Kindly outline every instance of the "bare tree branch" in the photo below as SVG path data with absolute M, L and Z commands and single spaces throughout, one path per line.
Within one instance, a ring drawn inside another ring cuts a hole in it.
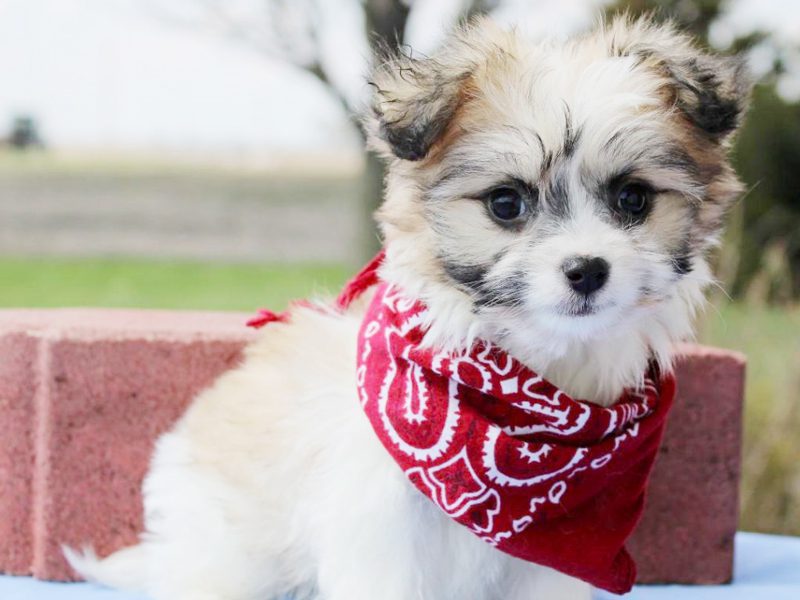
M 193 16 L 179 16 L 174 10 L 171 14 L 162 2 L 150 1 L 152 6 L 159 6 L 162 18 L 186 26 L 201 27 L 254 49 L 273 59 L 287 63 L 308 72 L 324 85 L 346 110 L 352 111 L 352 94 L 348 95 L 347 90 L 339 89 L 326 68 L 321 40 L 324 28 L 329 26 L 323 19 L 322 0 L 254 0 L 248 1 L 216 0 L 195 0 L 196 10 L 191 11 Z M 397 48 L 405 43 L 405 29 L 414 3 L 402 0 L 360 0 L 364 16 L 368 45 L 372 54 L 367 60 L 373 60 L 380 48 Z M 500 0 L 472 0 L 466 4 L 465 17 L 489 11 L 498 4 Z

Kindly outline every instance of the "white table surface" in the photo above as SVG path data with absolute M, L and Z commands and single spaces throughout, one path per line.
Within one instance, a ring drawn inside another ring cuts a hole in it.
M 624 598 L 628 600 L 800 600 L 800 538 L 795 538 L 748 533 L 738 533 L 736 539 L 736 553 L 734 582 L 730 585 L 720 586 L 638 586 Z M 145 597 L 137 594 L 113 591 L 89 584 L 66 584 L 35 581 L 31 578 L 0 576 L 0 600 L 149 600 Z M 612 600 L 623 597 L 597 591 L 594 600 Z

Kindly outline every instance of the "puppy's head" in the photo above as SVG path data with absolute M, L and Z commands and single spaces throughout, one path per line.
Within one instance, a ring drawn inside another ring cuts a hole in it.
M 601 339 L 610 331 L 639 330 L 650 345 L 653 321 L 687 321 L 709 277 L 704 254 L 717 238 L 724 214 L 741 189 L 726 159 L 729 142 L 744 112 L 750 86 L 737 59 L 703 53 L 672 27 L 622 19 L 564 44 L 536 43 L 482 20 L 460 31 L 435 55 L 429 58 L 391 57 L 374 74 L 375 93 L 372 113 L 367 122 L 371 145 L 388 160 L 387 195 L 379 216 L 388 251 L 386 275 L 437 307 L 450 329 L 468 326 L 472 333 L 507 340 L 522 331 L 558 341 Z M 670 331 L 666 337 L 684 336 L 688 331 Z

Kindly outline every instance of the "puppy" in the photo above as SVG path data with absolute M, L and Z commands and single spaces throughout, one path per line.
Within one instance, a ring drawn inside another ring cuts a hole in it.
M 621 18 L 566 43 L 539 43 L 483 20 L 460 30 L 431 58 L 390 57 L 373 73 L 374 99 L 366 124 L 371 146 L 387 160 L 386 199 L 378 214 L 387 253 L 379 275 L 429 307 L 424 344 L 457 353 L 478 340 L 490 341 L 576 398 L 608 406 L 627 388 L 638 388 L 651 360 L 670 370 L 673 344 L 692 335 L 692 321 L 711 276 L 705 254 L 718 238 L 724 214 L 742 189 L 725 156 L 745 110 L 750 85 L 738 60 L 704 53 L 670 26 Z M 284 596 L 323 600 L 565 600 L 590 597 L 588 584 L 500 552 L 452 520 L 414 488 L 375 437 L 356 398 L 356 339 L 366 302 L 360 300 L 341 313 L 325 307 L 296 307 L 287 322 L 270 324 L 246 353 L 244 363 L 201 393 L 174 428 L 159 440 L 144 487 L 146 529 L 139 544 L 102 560 L 66 549 L 71 564 L 89 579 L 117 587 L 140 589 L 156 600 L 268 600 Z

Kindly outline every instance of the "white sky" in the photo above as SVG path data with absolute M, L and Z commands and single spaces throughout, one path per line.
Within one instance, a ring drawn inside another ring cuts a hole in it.
M 0 135 L 15 114 L 28 113 L 38 118 L 46 141 L 54 147 L 69 148 L 141 150 L 350 152 L 359 144 L 339 105 L 313 77 L 266 57 L 263 53 L 199 27 L 184 27 L 160 18 L 153 8 L 155 0 L 0 0 Z M 329 19 L 338 21 L 326 38 L 326 61 L 352 97 L 363 94 L 365 88 L 358 84 L 364 46 L 357 33 L 360 25 L 353 17 L 356 0 L 322 0 Z M 731 15 L 714 31 L 714 39 L 723 46 L 732 34 L 739 34 L 756 27 L 775 31 L 785 40 L 800 42 L 800 0 L 733 0 Z M 517 21 L 523 13 L 523 27 L 538 34 L 562 35 L 590 23 L 601 0 L 508 0 L 500 18 Z M 417 49 L 428 53 L 439 41 L 443 24 L 463 0 L 416 0 L 420 3 L 409 26 L 409 38 Z M 786 84 L 787 94 L 793 94 L 792 84 Z
M 111 0 L 0 0 L 0 131 L 15 112 L 35 114 L 50 145 L 68 147 L 239 149 L 261 148 L 298 150 L 321 145 L 333 146 L 343 137 L 350 146 L 357 144 L 340 107 L 309 74 L 265 58 L 262 54 L 212 33 L 167 23 L 127 2 Z

